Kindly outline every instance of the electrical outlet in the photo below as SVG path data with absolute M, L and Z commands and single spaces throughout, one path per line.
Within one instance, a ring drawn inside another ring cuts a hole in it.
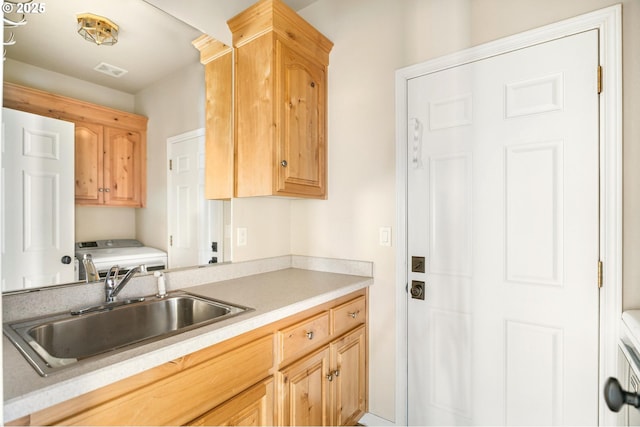
M 247 228 L 245 227 L 238 227 L 237 230 L 237 246 L 246 246 L 247 244 Z

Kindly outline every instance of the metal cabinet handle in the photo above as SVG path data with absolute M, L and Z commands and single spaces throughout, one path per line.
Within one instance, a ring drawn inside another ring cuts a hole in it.
M 358 317 L 359 311 L 354 311 L 356 312 L 351 312 L 347 314 L 353 319 L 356 319 L 357 315 Z
M 339 377 L 340 373 L 340 371 L 338 370 L 334 370 L 334 371 L 329 373 L 326 377 L 329 382 L 332 382 L 334 378 L 335 377 Z
M 282 160 L 281 163 L 280 163 L 282 167 L 287 167 L 288 163 L 286 160 Z
M 310 340 L 312 340 L 314 335 L 313 331 L 310 331 L 306 333 L 307 338 Z
M 110 192 L 110 188 L 105 188 L 104 191 L 106 192 Z

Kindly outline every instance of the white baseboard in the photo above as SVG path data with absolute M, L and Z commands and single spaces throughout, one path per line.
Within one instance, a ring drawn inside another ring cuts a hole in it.
M 361 419 L 359 420 L 359 424 L 366 426 L 395 426 L 395 423 L 385 419 L 377 416 L 370 413 L 365 413 Z

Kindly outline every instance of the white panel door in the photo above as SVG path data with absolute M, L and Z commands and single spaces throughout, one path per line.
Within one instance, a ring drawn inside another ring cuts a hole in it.
M 8 291 L 76 281 L 74 256 L 75 232 L 74 167 L 74 124 L 68 122 L 3 108 L 3 141 L 2 171 L 3 175 L 2 268 L 2 291 Z
M 222 202 L 206 200 L 204 196 L 204 132 L 196 131 L 173 137 L 168 139 L 168 157 L 172 163 L 168 175 L 168 217 L 170 238 L 168 255 L 170 268 L 182 267 L 206 264 L 215 256 L 221 261 L 223 257 L 223 243 L 221 235 L 223 214 L 222 209 Z M 213 251 L 211 246 L 212 242 L 217 242 L 217 251 Z
M 424 283 L 424 300 L 409 297 L 408 306 L 408 418 L 411 425 L 594 425 L 598 420 L 598 302 L 597 269 L 599 257 L 599 180 L 598 97 L 597 90 L 598 36 L 595 30 L 413 79 L 408 84 L 408 256 L 424 257 L 424 272 L 419 272 L 421 259 L 409 264 L 409 285 Z

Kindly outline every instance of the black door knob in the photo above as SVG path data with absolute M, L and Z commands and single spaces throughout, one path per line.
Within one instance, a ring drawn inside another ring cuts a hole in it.
M 66 255 L 61 258 L 61 262 L 64 264 L 70 264 L 72 259 L 70 256 Z
M 617 412 L 621 409 L 624 404 L 628 404 L 637 408 L 640 407 L 640 395 L 623 390 L 617 379 L 613 378 L 609 378 L 605 383 L 604 392 L 604 398 L 610 410 Z

